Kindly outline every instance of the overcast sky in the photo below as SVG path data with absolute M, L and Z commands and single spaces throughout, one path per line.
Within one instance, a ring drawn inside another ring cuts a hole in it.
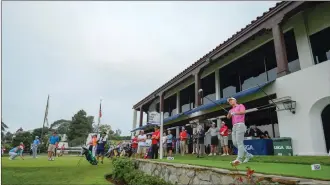
M 47 96 L 50 93 L 49 123 L 61 119 L 70 119 L 78 110 L 83 109 L 90 115 L 94 116 L 97 123 L 100 95 L 104 99 L 102 104 L 103 110 L 102 123 L 109 124 L 115 129 L 121 129 L 126 136 L 132 126 L 132 106 L 186 68 L 239 30 L 274 5 L 277 2 L 249 2 L 245 1 L 235 2 L 223 2 L 219 1 L 203 2 L 150 2 L 27 2 L 2 2 L 2 116 L 10 131 L 15 131 L 20 127 L 27 131 L 42 126 Z

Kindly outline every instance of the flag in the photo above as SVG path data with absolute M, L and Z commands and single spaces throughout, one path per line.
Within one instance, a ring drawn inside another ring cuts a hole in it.
M 100 103 L 99 116 L 100 119 L 102 116 L 101 101 Z
M 48 95 L 46 108 L 45 113 L 44 121 L 43 126 L 44 128 L 46 122 L 46 124 L 47 128 L 49 126 L 48 121 L 48 117 L 49 103 L 49 95 Z
M 97 132 L 99 133 L 100 120 L 102 116 L 102 111 L 101 104 L 101 100 L 100 102 L 99 114 L 98 121 Z

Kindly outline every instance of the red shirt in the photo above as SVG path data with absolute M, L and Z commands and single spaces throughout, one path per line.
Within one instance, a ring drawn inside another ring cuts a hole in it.
M 225 125 L 221 127 L 220 130 L 220 135 L 223 136 L 228 136 L 228 127 Z M 224 132 L 224 134 L 221 133 Z
M 136 137 L 132 139 L 132 148 L 137 148 L 138 146 L 137 138 Z
M 153 140 L 152 138 L 152 144 L 158 144 L 159 139 L 160 135 L 160 131 L 159 130 L 154 132 L 153 132 L 152 136 Z
M 187 140 L 187 132 L 186 131 L 182 131 L 181 133 L 180 131 L 180 140 L 183 141 Z

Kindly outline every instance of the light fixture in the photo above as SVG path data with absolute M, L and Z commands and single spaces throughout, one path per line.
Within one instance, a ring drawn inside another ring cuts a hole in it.
M 296 101 L 292 100 L 290 96 L 285 96 L 287 97 L 277 98 L 279 99 L 274 99 L 268 102 L 271 104 L 275 104 L 277 105 L 277 109 L 276 111 L 288 110 L 293 114 L 297 113 L 296 112 Z

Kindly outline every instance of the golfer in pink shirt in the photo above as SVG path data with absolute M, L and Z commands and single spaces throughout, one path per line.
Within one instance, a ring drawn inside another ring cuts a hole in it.
M 232 161 L 232 163 L 237 165 L 242 163 L 243 159 L 245 155 L 245 161 L 244 159 L 243 163 L 246 163 L 254 156 L 245 150 L 244 143 L 244 135 L 246 131 L 245 118 L 245 106 L 242 104 L 238 104 L 235 98 L 232 97 L 227 99 L 228 102 L 232 107 L 227 116 L 228 119 L 232 119 L 233 128 L 232 129 L 232 138 L 233 144 L 238 150 L 238 152 L 236 160 Z

